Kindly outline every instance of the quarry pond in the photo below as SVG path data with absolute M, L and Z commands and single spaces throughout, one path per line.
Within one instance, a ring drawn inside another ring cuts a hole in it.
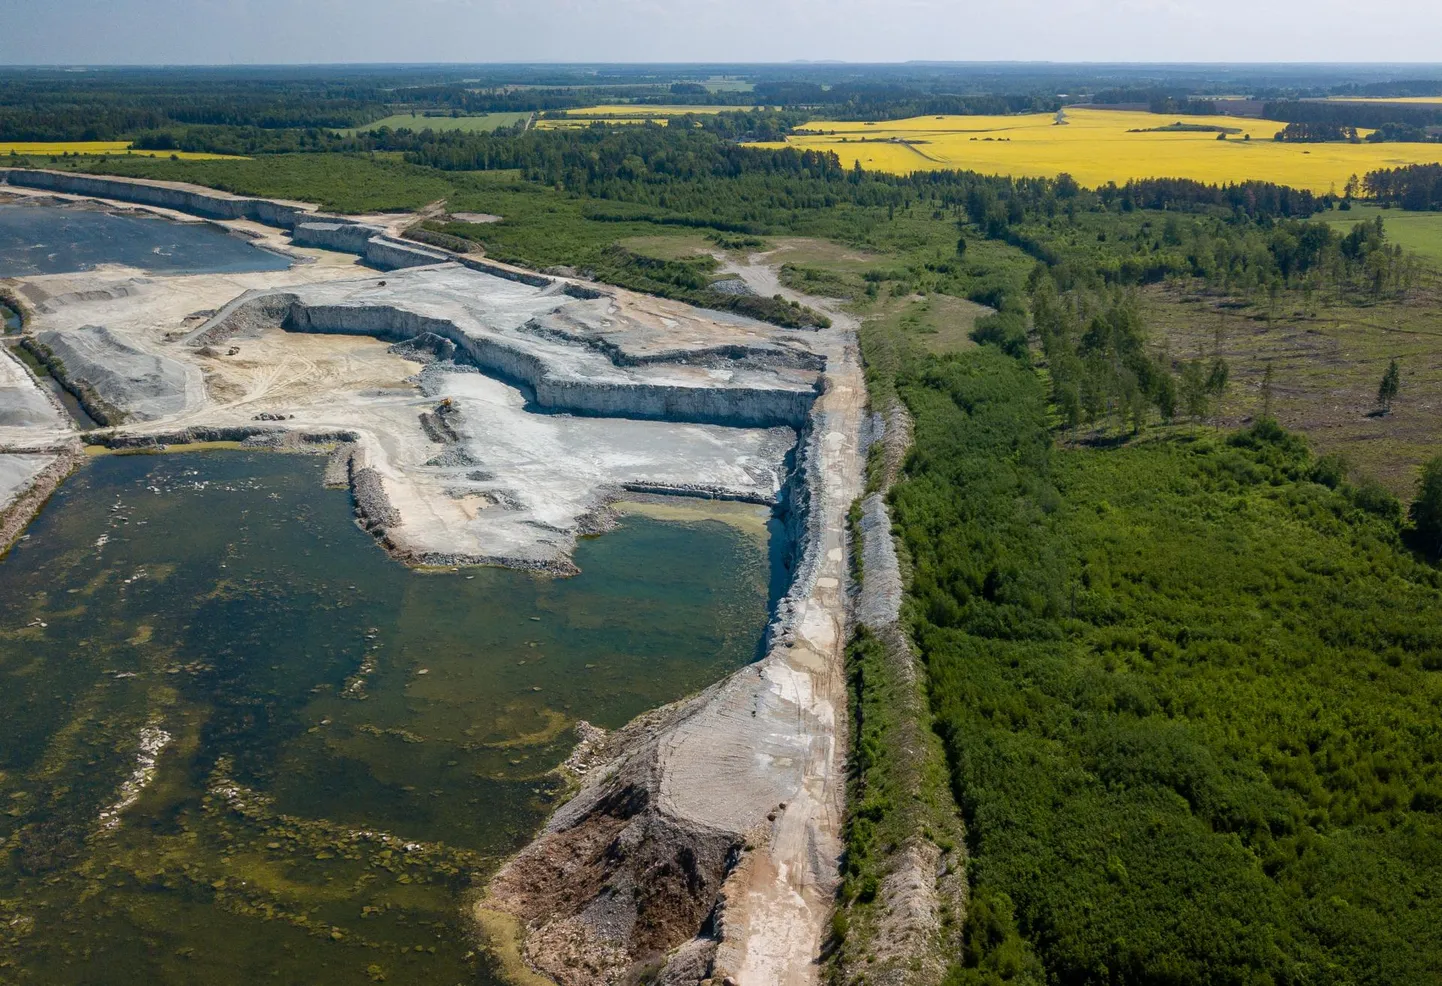
M 9 850 L 0 870 L 0 981 L 49 984 L 492 983 L 461 910 L 472 890 L 532 836 L 562 792 L 551 771 L 571 750 L 578 719 L 609 728 L 720 679 L 758 656 L 769 604 L 781 587 L 781 536 L 765 508 L 728 503 L 701 511 L 670 500 L 636 505 L 609 534 L 580 542 L 577 577 L 558 579 L 494 567 L 412 571 L 391 560 L 352 521 L 348 493 L 322 489 L 323 457 L 215 450 L 93 457 L 64 485 L 0 565 L 0 838 Z
M 124 213 L 105 208 L 0 201 L 0 277 L 20 277 L 89 270 L 104 264 L 119 264 L 159 274 L 228 273 L 286 270 L 292 259 L 257 247 L 240 236 L 205 222 L 182 223 L 138 213 Z

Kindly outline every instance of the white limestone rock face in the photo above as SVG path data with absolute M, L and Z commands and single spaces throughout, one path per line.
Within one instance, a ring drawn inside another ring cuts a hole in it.
M 448 263 L 388 273 L 384 277 L 328 282 L 248 295 L 224 309 L 192 337 L 197 344 L 214 342 L 271 317 L 290 331 L 370 335 L 396 341 L 432 334 L 452 341 L 476 366 L 524 387 L 540 407 L 580 414 L 714 423 L 745 427 L 802 426 L 817 395 L 823 361 L 805 345 L 804 335 L 761 323 L 638 296 L 577 299 L 559 284 L 542 287 L 496 277 L 458 264 Z
M 426 442 L 397 452 L 384 483 L 391 503 L 399 508 L 400 523 L 388 531 L 389 537 L 429 562 L 486 560 L 543 568 L 565 564 L 597 511 L 631 491 L 675 491 L 771 504 L 778 500 L 787 477 L 787 457 L 797 440 L 790 428 L 753 429 L 701 424 L 539 413 L 517 389 L 482 373 L 433 370 L 426 373 L 427 391 L 447 403 L 441 442 Z M 406 509 L 419 501 L 429 505 L 427 509 Z

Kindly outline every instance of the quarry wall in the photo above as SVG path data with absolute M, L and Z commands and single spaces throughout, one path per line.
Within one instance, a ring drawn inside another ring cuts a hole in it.
M 90 196 L 166 208 L 214 219 L 243 219 L 292 230 L 298 224 L 316 217 L 307 207 L 226 193 L 185 189 L 159 183 L 32 169 L 3 169 L 5 181 L 13 185 L 71 194 Z M 327 217 L 326 222 L 350 225 L 353 220 Z
M 275 292 L 246 295 L 224 308 L 190 338 L 195 343 L 214 342 L 268 325 L 278 324 L 290 331 L 364 335 L 400 342 L 430 334 L 449 340 L 480 368 L 526 388 L 535 403 L 545 408 L 577 414 L 681 421 L 745 427 L 805 427 L 817 392 L 754 387 L 694 387 L 632 381 L 591 380 L 557 373 L 538 355 L 498 338 L 472 335 L 448 320 L 426 316 L 387 305 L 305 305 L 293 293 Z

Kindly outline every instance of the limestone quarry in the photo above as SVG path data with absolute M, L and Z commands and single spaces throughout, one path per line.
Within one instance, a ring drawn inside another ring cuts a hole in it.
M 566 766 L 579 788 L 535 840 L 500 871 L 476 907 L 478 923 L 515 978 L 567 983 L 620 983 L 644 966 L 666 983 L 812 984 L 836 881 L 846 736 L 842 654 L 848 622 L 846 512 L 861 489 L 863 390 L 853 322 L 836 310 L 830 329 L 791 330 L 575 279 L 550 277 L 409 243 L 400 236 L 406 217 L 326 217 L 299 203 L 275 203 L 182 186 L 0 169 L 4 194 L 54 202 L 86 197 L 194 223 L 198 216 L 294 259 L 290 270 L 160 276 L 118 266 L 0 281 L 24 311 L 23 345 L 102 427 L 84 432 L 8 344 L 0 360 L 0 544 L 6 546 L 75 463 L 83 444 L 130 447 L 214 440 L 329 451 L 332 480 L 351 486 L 359 522 L 395 557 L 414 565 L 498 564 L 568 575 L 578 537 L 604 531 L 619 500 L 662 495 L 738 500 L 773 506 L 791 534 L 790 587 L 775 606 L 763 659 L 699 694 L 609 734 L 581 725 L 581 742 Z M 782 294 L 768 268 L 758 264 L 733 271 L 754 289 Z

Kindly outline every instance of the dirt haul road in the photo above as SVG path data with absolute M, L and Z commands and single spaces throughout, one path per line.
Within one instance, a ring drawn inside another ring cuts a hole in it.
M 858 322 L 823 299 L 800 295 L 781 286 L 765 255 L 754 255 L 746 265 L 728 265 L 757 295 L 785 297 L 822 310 L 833 320 L 834 345 L 828 355 L 828 390 L 818 403 L 817 426 L 820 433 L 820 563 L 814 588 L 800 606 L 796 644 L 785 653 L 785 664 L 803 687 L 796 699 L 803 707 L 797 723 L 811 724 L 810 755 L 802 791 L 778 817 L 770 845 L 747 859 L 733 878 L 739 887 L 728 896 L 727 925 L 732 937 L 718 950 L 717 969 L 728 968 L 740 986 L 809 986 L 820 981 L 817 961 L 834 902 L 840 864 L 847 737 L 844 653 L 847 634 L 847 511 L 863 487 L 864 453 L 859 444 L 867 398 L 856 339 Z

